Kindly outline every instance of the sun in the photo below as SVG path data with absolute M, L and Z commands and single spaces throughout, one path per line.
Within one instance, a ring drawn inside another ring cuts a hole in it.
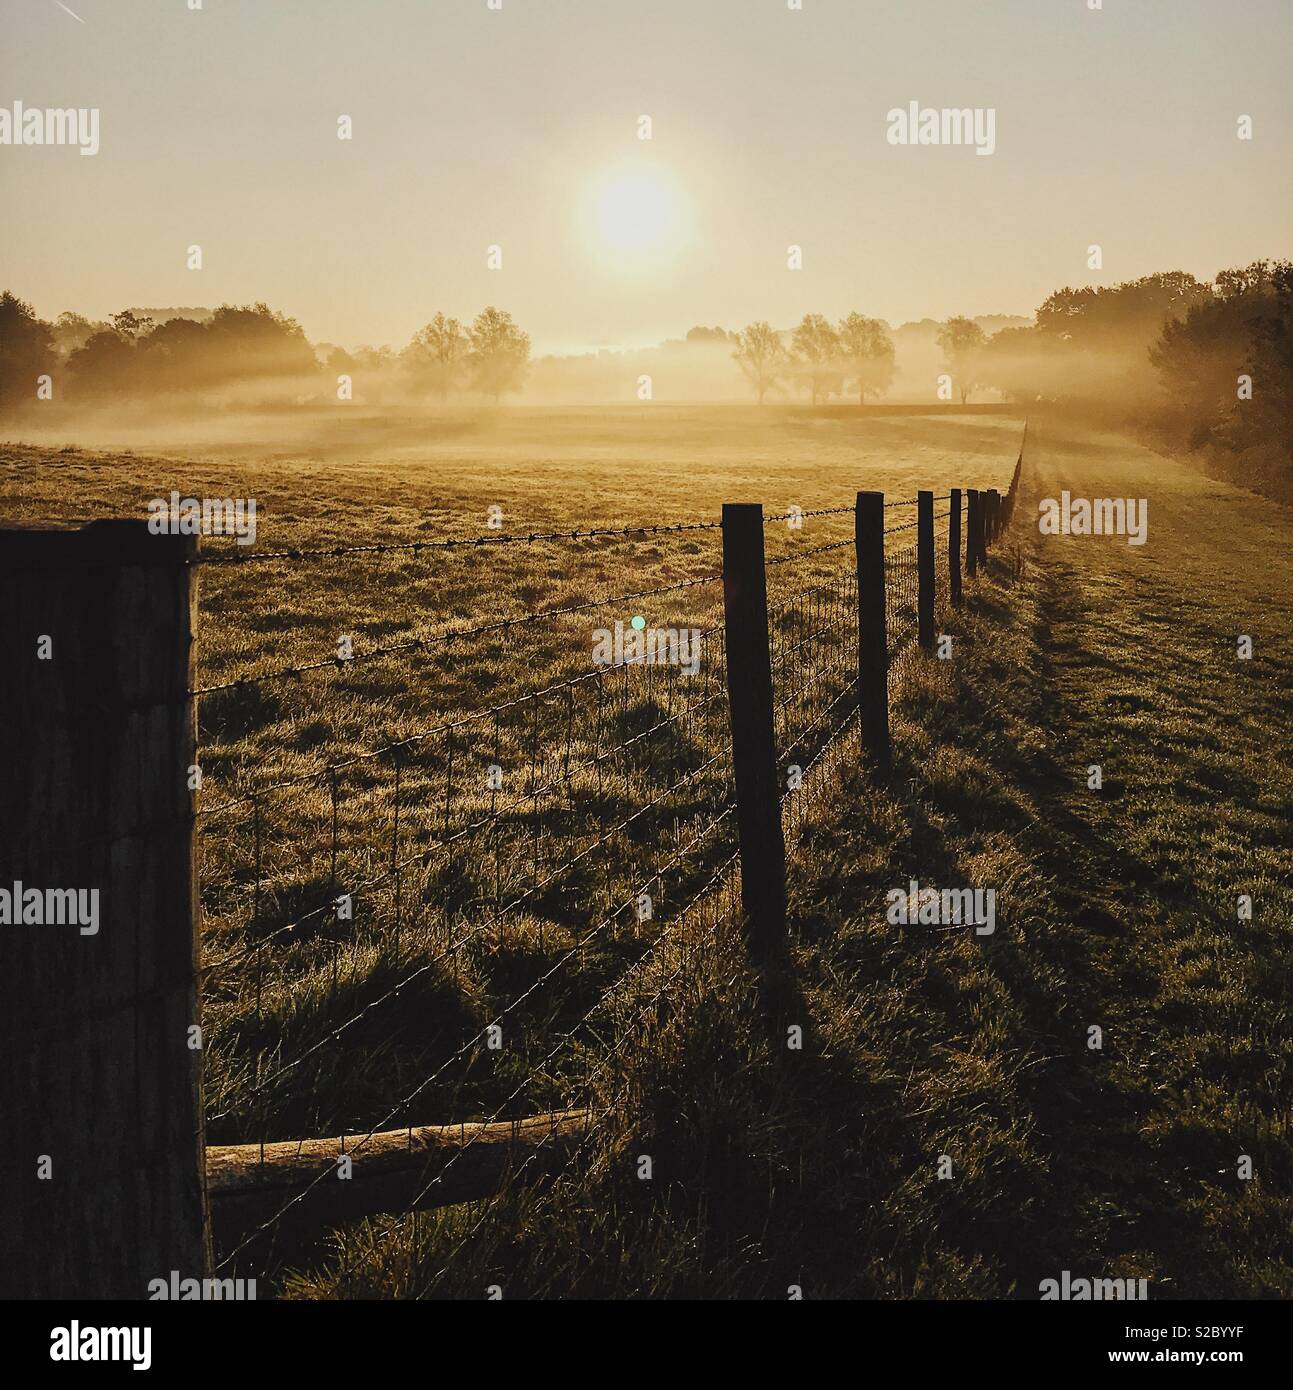
M 594 184 L 589 202 L 588 234 L 601 255 L 623 268 L 648 266 L 670 258 L 681 248 L 686 236 L 687 216 L 686 200 L 676 181 L 666 171 L 651 169 L 632 169 L 609 172 Z
M 631 173 L 614 176 L 601 188 L 596 201 L 597 224 L 600 235 L 610 249 L 623 252 L 644 252 L 659 249 L 669 230 L 673 210 L 670 194 L 657 179 L 647 174 Z

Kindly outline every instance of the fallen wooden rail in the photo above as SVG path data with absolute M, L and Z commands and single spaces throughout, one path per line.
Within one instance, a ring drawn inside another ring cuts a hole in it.
M 218 1249 L 227 1249 L 267 1222 L 274 1222 L 273 1236 L 297 1239 L 374 1214 L 446 1206 L 494 1195 L 511 1176 L 529 1182 L 555 1173 L 587 1132 L 589 1112 L 579 1108 L 510 1121 L 415 1127 L 337 1138 L 207 1147 L 206 1170 L 213 1231 Z M 350 1156 L 350 1175 L 343 1178 L 342 1154 Z

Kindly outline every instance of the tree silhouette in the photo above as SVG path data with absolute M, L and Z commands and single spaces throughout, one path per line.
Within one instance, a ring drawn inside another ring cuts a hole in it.
M 137 357 L 133 338 L 114 329 L 93 333 L 82 346 L 69 354 L 67 365 L 74 393 L 88 397 L 131 393 L 135 385 Z
M 135 339 L 151 331 L 154 325 L 151 318 L 137 316 L 133 311 L 126 309 L 112 316 L 111 325 L 113 330 L 124 337 Z
M 1148 347 L 1168 320 L 1183 317 L 1192 306 L 1211 299 L 1211 288 L 1186 272 L 1174 271 L 1158 273 L 1114 286 L 1100 287 L 1063 288 L 1050 295 L 1037 310 L 1036 321 L 1040 333 L 1089 349 L 1127 349 Z
M 883 321 L 852 312 L 841 322 L 838 329 L 839 351 L 847 373 L 854 377 L 858 392 L 859 404 L 864 406 L 866 395 L 880 396 L 889 390 L 895 373 L 895 348 L 887 326 Z
M 457 385 L 471 344 L 466 331 L 458 320 L 437 312 L 434 318 L 416 333 L 403 354 L 404 360 L 414 375 L 427 384 L 435 395 L 442 399 Z
M 36 399 L 36 377 L 51 370 L 54 363 L 53 331 L 50 324 L 38 318 L 31 305 L 21 300 L 6 290 L 0 297 L 0 408 Z
M 767 390 L 775 388 L 787 362 L 787 354 L 779 334 L 764 320 L 749 325 L 737 335 L 737 348 L 732 356 L 756 390 L 759 404 L 763 404 Z
M 477 316 L 470 330 L 470 348 L 467 360 L 472 369 L 476 388 L 498 400 L 504 392 L 519 390 L 529 361 L 531 344 L 529 336 L 517 327 L 510 314 L 489 306 Z
M 701 342 L 715 342 L 724 343 L 739 340 L 739 334 L 730 334 L 720 326 L 710 328 L 699 324 L 689 329 L 684 340 L 690 343 Z
M 958 383 L 961 405 L 965 404 L 969 393 L 980 383 L 975 379 L 986 342 L 986 336 L 981 328 L 971 319 L 958 315 L 946 321 L 938 331 L 937 342 L 944 355 L 945 363 Z
M 72 311 L 64 311 L 53 324 L 55 346 L 64 357 L 85 344 L 93 333 L 106 330 L 111 326 L 103 322 L 93 322 L 84 316 Z
M 1218 273 L 1213 295 L 1194 303 L 1184 317 L 1168 320 L 1148 354 L 1193 443 L 1225 444 L 1239 452 L 1261 445 L 1278 449 L 1287 464 L 1293 449 L 1293 263 L 1261 261 Z M 1252 399 L 1240 402 L 1237 385 L 1240 373 L 1253 378 Z
M 813 405 L 817 403 L 821 391 L 835 374 L 841 344 L 835 330 L 824 316 L 819 314 L 806 314 L 794 332 L 792 346 L 801 376 L 809 383 Z

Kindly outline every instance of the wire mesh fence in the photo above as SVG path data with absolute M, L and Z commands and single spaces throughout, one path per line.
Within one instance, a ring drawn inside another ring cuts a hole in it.
M 274 684 L 310 682 L 322 702 L 363 700 L 369 663 L 405 662 L 404 679 L 435 699 L 440 655 L 453 651 L 457 669 L 507 660 L 507 695 L 280 777 L 258 780 L 243 769 L 208 783 L 197 812 L 206 954 L 201 983 L 212 1036 L 205 1125 L 210 1143 L 266 1145 L 302 1134 L 329 1134 L 353 1158 L 378 1134 L 438 1118 L 475 1126 L 576 1109 L 593 1125 L 627 1036 L 648 1027 L 690 954 L 734 919 L 739 863 L 721 575 L 702 551 L 705 572 L 672 581 L 500 616 L 227 675 L 195 686 L 200 726 L 219 740 L 235 708 L 252 707 Z M 805 784 L 855 723 L 859 705 L 857 540 L 853 505 L 768 517 L 768 640 L 781 819 L 792 833 L 803 815 Z M 915 499 L 886 503 L 884 567 L 890 663 L 916 639 L 918 597 Z M 630 568 L 633 546 L 719 529 L 716 522 L 482 538 L 481 545 L 619 545 Z M 201 556 L 212 567 L 370 561 L 389 552 L 368 546 Z M 331 1174 L 326 1169 L 220 1256 L 220 1269 L 234 1265 Z M 472 1140 L 426 1181 L 445 1186 Z M 472 541 L 389 547 L 402 558 Z M 946 506 L 940 517 L 941 571 L 947 566 Z M 633 610 L 651 605 L 651 627 Z
M 887 703 L 887 685 L 866 685 L 867 611 L 859 581 L 861 546 L 875 544 L 866 573 L 883 577 L 886 669 L 913 648 L 933 598 L 926 575 L 958 566 L 948 534 L 974 541 L 972 515 L 999 525 L 1014 498 L 1014 482 L 999 507 L 975 510 L 957 494 L 937 498 L 932 536 L 918 528 L 930 498 L 874 502 L 875 534 L 865 542 L 861 504 L 752 518 L 764 538 L 729 571 L 724 523 L 703 521 L 267 552 L 197 551 L 189 563 L 211 580 L 209 617 L 226 619 L 262 591 L 293 602 L 243 620 L 234 642 L 202 629 L 207 658 L 180 702 L 197 713 L 199 783 L 191 854 L 200 893 L 204 1141 L 222 1151 L 254 1150 L 258 1162 L 324 1138 L 352 1163 L 404 1132 L 412 1154 L 427 1126 L 460 1125 L 463 1140 L 376 1211 L 415 1211 L 447 1193 L 502 1124 L 531 1126 L 517 1162 L 543 1166 L 544 1150 L 592 1132 L 634 1080 L 627 1058 L 702 977 L 696 962 L 750 917 L 738 757 L 738 703 L 750 712 L 744 681 L 762 666 L 769 692 L 767 812 L 793 853 L 815 778 L 848 750 L 869 702 Z M 264 1269 L 276 1236 L 338 1176 L 330 1162 L 270 1192 L 270 1205 L 219 1243 L 217 1271 Z M 341 613 L 302 614 L 314 569 L 338 565 L 368 567 L 347 582 L 380 610 L 347 634 Z M 473 582 L 459 569 L 438 606 L 423 566 L 449 554 L 492 567 Z M 756 585 L 759 632 L 741 631 L 741 662 L 729 663 L 734 617 Z M 554 590 L 501 567 L 509 554 L 543 565 Z M 599 592 L 581 574 L 650 576 Z

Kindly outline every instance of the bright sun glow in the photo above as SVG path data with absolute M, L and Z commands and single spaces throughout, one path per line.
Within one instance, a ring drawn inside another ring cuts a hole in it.
M 612 249 L 634 252 L 655 250 L 660 246 L 669 228 L 672 209 L 668 193 L 654 178 L 643 174 L 626 174 L 613 179 L 602 189 L 597 202 L 598 226 L 603 237 Z
M 622 265 L 643 265 L 669 257 L 680 248 L 685 233 L 685 202 L 680 191 L 668 176 L 659 172 L 631 171 L 609 175 L 593 189 L 591 211 L 592 233 L 600 249 Z

